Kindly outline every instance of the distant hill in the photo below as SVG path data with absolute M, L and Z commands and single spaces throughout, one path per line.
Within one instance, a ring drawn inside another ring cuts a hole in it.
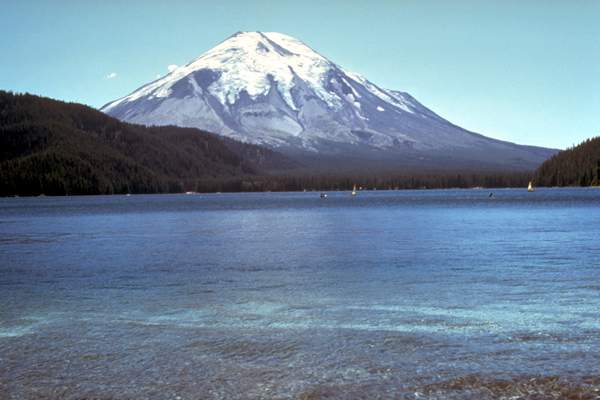
M 236 152 L 215 135 L 193 128 L 180 128 L 171 126 L 149 127 L 125 123 L 84 105 L 62 102 L 38 96 L 0 91 L 0 195 L 5 196 L 110 194 L 178 192 L 197 189 L 202 182 L 237 177 L 262 175 L 261 169 L 237 153 L 250 152 L 268 168 L 289 169 L 295 162 L 270 150 L 239 144 Z
M 534 173 L 533 181 L 536 186 L 544 186 L 549 187 L 560 186 L 600 186 L 600 137 L 596 137 L 588 140 L 572 148 L 560 152 L 543 163 Z
M 276 151 L 258 145 L 238 142 L 229 138 L 223 138 L 199 129 L 168 126 L 144 126 L 122 122 L 84 105 L 63 102 L 37 96 L 0 91 L 0 196 L 77 195 L 147 193 L 176 193 L 185 191 L 212 192 L 327 190 L 349 190 L 355 185 L 367 190 L 384 189 L 458 188 L 481 187 L 523 187 L 531 177 L 531 171 L 489 170 L 475 168 L 467 164 L 461 168 L 424 169 L 415 159 L 399 167 L 383 153 L 374 152 L 370 159 L 359 163 L 353 157 L 350 164 L 341 169 L 331 165 L 332 158 L 300 158 L 304 165 Z

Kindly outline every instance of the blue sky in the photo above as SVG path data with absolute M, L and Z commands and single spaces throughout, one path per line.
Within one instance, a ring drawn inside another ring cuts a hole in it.
M 600 0 L 395 0 L 364 1 L 352 0 L 255 1 L 127 0 L 2 0 L 0 10 L 0 89 L 21 93 L 26 92 L 99 108 L 168 73 L 168 66 L 186 64 L 238 31 L 280 32 L 297 38 L 325 57 L 346 69 L 361 74 L 380 87 L 408 92 L 423 104 L 456 125 L 487 136 L 518 143 L 563 149 L 600 135 Z

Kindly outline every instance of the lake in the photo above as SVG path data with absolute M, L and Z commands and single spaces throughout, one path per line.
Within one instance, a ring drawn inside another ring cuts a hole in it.
M 325 199 L 314 193 L 201 194 L 0 199 L 0 399 L 503 399 L 600 398 L 600 188 L 564 188 L 560 189 L 492 189 L 358 192 L 355 198 L 344 192 L 328 192 Z

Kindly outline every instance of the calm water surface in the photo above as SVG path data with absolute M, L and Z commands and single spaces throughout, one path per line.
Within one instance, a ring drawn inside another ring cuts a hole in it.
M 531 194 L 522 189 L 495 190 L 490 199 L 488 190 L 393 191 L 359 192 L 355 198 L 338 191 L 321 200 L 318 193 L 221 194 L 0 199 L 0 399 L 339 399 L 503 399 L 600 398 L 600 189 L 540 189 Z

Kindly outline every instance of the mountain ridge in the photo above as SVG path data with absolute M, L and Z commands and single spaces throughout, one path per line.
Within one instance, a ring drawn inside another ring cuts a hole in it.
M 384 151 L 384 158 L 392 158 L 400 166 L 404 158 L 422 160 L 422 166 L 435 167 L 469 162 L 482 168 L 533 169 L 559 150 L 525 146 L 490 138 L 466 130 L 448 121 L 423 105 L 407 93 L 381 88 L 364 77 L 346 70 L 317 53 L 297 39 L 275 32 L 238 32 L 188 64 L 122 98 L 106 104 L 99 110 L 124 121 L 148 125 L 173 125 L 199 128 L 242 141 L 268 146 L 288 155 L 295 154 L 298 160 L 312 153 L 327 157 L 328 151 L 339 152 L 349 145 L 357 145 L 366 164 L 370 163 L 369 153 Z

